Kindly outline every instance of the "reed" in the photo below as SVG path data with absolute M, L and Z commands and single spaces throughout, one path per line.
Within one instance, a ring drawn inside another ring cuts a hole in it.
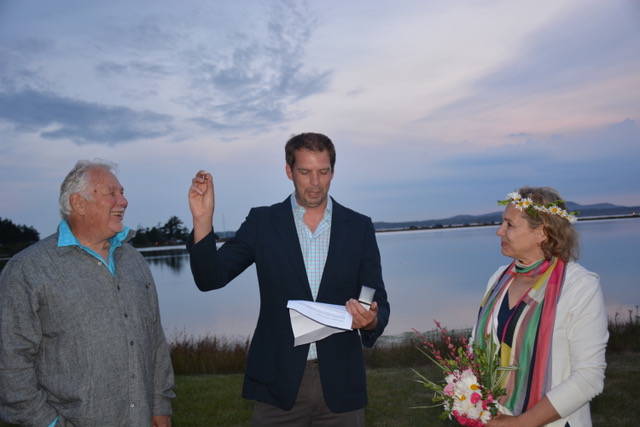
M 171 340 L 170 347 L 174 370 L 177 375 L 222 374 L 239 373 L 244 372 L 246 358 L 250 342 L 249 338 L 240 341 L 227 339 L 209 335 L 198 337 L 182 333 Z M 431 363 L 415 348 L 421 341 L 427 339 L 435 343 L 437 347 L 444 345 L 437 331 L 430 331 L 423 334 L 407 333 L 397 337 L 382 337 L 374 348 L 365 348 L 363 352 L 367 369 L 388 368 L 406 368 L 429 365 Z M 609 329 L 610 335 L 607 353 L 633 352 L 640 353 L 640 323 L 635 318 L 631 321 L 621 322 L 613 320 L 609 322 Z M 450 331 L 451 336 L 462 335 L 469 336 L 470 329 Z
M 197 337 L 183 333 L 172 339 L 170 349 L 175 375 L 196 374 L 223 374 L 243 372 L 249 345 L 249 338 L 243 341 L 234 341 L 213 336 Z
M 607 347 L 607 351 L 610 353 L 629 352 L 640 352 L 640 318 L 638 315 L 638 306 L 636 306 L 636 313 L 635 317 L 633 317 L 630 310 L 629 319 L 622 322 L 619 321 L 619 317 L 616 315 L 613 320 L 609 320 L 609 331 L 610 335 Z

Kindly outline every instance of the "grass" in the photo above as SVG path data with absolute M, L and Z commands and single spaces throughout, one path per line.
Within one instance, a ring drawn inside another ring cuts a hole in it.
M 174 427 L 240 426 L 248 426 L 253 404 L 241 398 L 242 374 L 230 374 L 228 375 L 177 376 L 177 398 L 174 404 Z M 430 426 L 437 427 L 454 425 L 439 419 L 440 409 L 413 409 L 413 407 L 428 405 L 430 401 L 430 395 L 423 386 L 415 382 L 413 375 L 409 368 L 379 368 L 367 370 L 369 402 L 366 411 L 366 425 L 376 427 Z M 594 427 L 636 427 L 640 418 L 640 406 L 635 404 L 635 387 L 640 381 L 640 353 L 626 353 L 609 354 L 604 393 L 592 400 L 591 409 Z M 428 376 L 435 378 L 438 372 L 430 366 L 424 366 L 419 369 Z
M 241 398 L 243 374 L 220 374 L 216 375 L 177 375 L 176 397 L 173 404 L 174 409 L 173 426 L 178 427 L 243 426 L 249 425 L 253 404 Z M 419 384 L 413 381 L 414 377 L 409 368 L 396 368 L 369 369 L 367 373 L 368 378 L 369 404 L 366 410 L 366 425 L 377 427 L 391 426 L 396 427 L 421 425 L 437 427 L 454 425 L 438 418 L 439 409 L 412 409 L 412 407 L 428 404 L 430 400 L 428 392 Z M 629 427 L 638 425 L 637 421 L 640 417 L 640 406 L 635 403 L 637 395 L 636 384 L 640 383 L 640 353 L 625 352 L 608 354 L 608 363 L 604 392 L 593 400 L 591 408 L 594 427 Z M 438 373 L 431 367 L 422 365 L 419 369 L 428 376 L 435 378 Z M 0 423 L 4 427 L 9 425 Z
M 173 403 L 174 412 L 173 425 L 177 427 L 248 426 L 254 404 L 241 398 L 244 360 L 249 341 L 234 343 L 212 337 L 200 338 L 182 336 L 172 340 L 172 357 L 176 374 L 176 398 Z M 367 370 L 369 402 L 366 411 L 366 426 L 453 426 L 451 422 L 439 420 L 440 409 L 412 409 L 412 407 L 430 405 L 430 394 L 422 385 L 415 382 L 411 367 L 415 368 L 430 378 L 438 378 L 439 374 L 414 347 L 414 342 L 410 339 L 398 344 L 381 346 L 364 351 Z M 636 426 L 640 417 L 640 407 L 635 401 L 638 395 L 636 385 L 640 383 L 640 323 L 610 324 L 610 339 L 607 354 L 608 367 L 606 372 L 604 392 L 591 402 L 593 425 L 597 427 L 617 427 Z M 0 422 L 0 427 L 9 426 Z
M 220 375 L 184 375 L 176 377 L 176 393 L 178 397 L 174 400 L 173 407 L 174 414 L 173 421 L 173 426 L 178 427 L 231 426 L 241 426 L 248 425 L 253 407 L 253 403 L 241 398 L 243 374 L 222 374 Z
M 608 366 L 606 372 L 604 391 L 591 402 L 592 419 L 594 426 L 636 427 L 640 418 L 640 407 L 637 403 L 638 392 L 635 386 L 640 383 L 640 352 L 625 352 L 608 354 L 607 359 Z

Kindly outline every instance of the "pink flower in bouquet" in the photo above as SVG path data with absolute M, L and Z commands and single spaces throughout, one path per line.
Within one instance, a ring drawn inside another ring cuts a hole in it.
M 515 367 L 501 368 L 496 357 L 497 349 L 491 347 L 485 350 L 469 346 L 467 338 L 452 338 L 445 329 L 436 321 L 437 326 L 440 333 L 440 345 L 421 336 L 422 345 L 424 349 L 417 348 L 445 373 L 444 384 L 433 382 L 414 370 L 419 377 L 418 381 L 434 392 L 433 402 L 437 405 L 442 405 L 444 409 L 443 416 L 454 419 L 462 426 L 482 427 L 502 409 L 494 397 L 503 395 L 505 390 L 501 388 L 502 371 Z
M 446 386 L 444 387 L 443 392 L 445 395 L 450 396 L 454 396 L 454 390 L 455 388 L 453 383 L 449 382 L 448 382 Z

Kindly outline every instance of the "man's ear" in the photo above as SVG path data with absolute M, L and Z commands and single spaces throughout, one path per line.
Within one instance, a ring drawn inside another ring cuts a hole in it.
M 293 171 L 289 164 L 287 163 L 286 162 L 285 167 L 286 173 L 288 178 L 291 180 L 293 180 Z
M 83 196 L 78 193 L 70 194 L 69 200 L 71 208 L 72 213 L 80 215 L 84 215 L 86 211 L 87 200 Z

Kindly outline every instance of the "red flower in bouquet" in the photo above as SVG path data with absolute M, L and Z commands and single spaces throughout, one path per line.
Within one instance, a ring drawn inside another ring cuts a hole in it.
M 491 339 L 486 339 L 489 348 L 485 349 L 470 345 L 466 337 L 453 337 L 441 326 L 439 322 L 435 321 L 440 337 L 439 345 L 415 331 L 421 339 L 419 350 L 437 366 L 441 369 L 444 375 L 444 380 L 437 382 L 431 381 L 415 370 L 414 371 L 418 377 L 417 381 L 433 392 L 433 406 L 443 406 L 443 418 L 455 419 L 461 426 L 483 427 L 490 419 L 500 413 L 508 413 L 507 409 L 503 407 L 497 402 L 498 398 L 506 393 L 502 385 L 506 372 L 516 367 L 500 367 L 497 355 L 497 347 Z

